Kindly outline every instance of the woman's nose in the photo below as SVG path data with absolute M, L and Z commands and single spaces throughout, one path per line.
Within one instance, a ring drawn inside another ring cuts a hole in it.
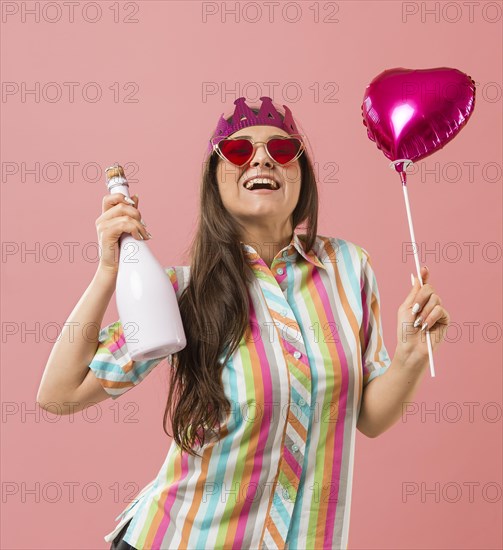
M 264 144 L 257 145 L 253 156 L 250 163 L 253 166 L 258 164 L 258 163 L 262 164 L 266 164 L 268 166 L 272 166 L 272 161 L 267 152 Z

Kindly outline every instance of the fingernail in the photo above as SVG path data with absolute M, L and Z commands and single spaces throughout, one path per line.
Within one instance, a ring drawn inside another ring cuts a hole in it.
M 144 238 L 141 233 L 138 233 L 141 240 L 144 240 Z
M 149 238 L 153 238 L 153 237 L 148 231 L 147 234 Z
M 411 281 L 413 287 L 415 283 L 413 274 L 411 272 Z
M 134 206 L 135 204 L 135 203 L 131 198 L 124 196 L 124 200 L 129 204 Z
M 419 311 L 420 307 L 420 304 L 419 303 L 415 303 L 412 309 L 412 313 L 415 314 Z
M 426 322 L 424 323 L 423 324 L 421 328 L 421 332 L 422 331 L 427 327 L 427 323 Z
M 415 321 L 413 325 L 415 329 L 420 323 L 421 323 L 422 319 L 421 317 L 418 317 Z
M 429 270 L 428 266 L 424 265 L 423 267 L 426 268 L 429 272 Z
M 145 223 L 143 219 L 141 219 L 140 222 L 142 225 L 146 227 L 147 224 Z

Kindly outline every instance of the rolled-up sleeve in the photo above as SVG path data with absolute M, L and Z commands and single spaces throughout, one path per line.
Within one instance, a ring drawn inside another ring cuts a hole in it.
M 121 322 L 119 320 L 101 329 L 98 339 L 99 343 L 97 350 L 89 366 L 107 393 L 114 399 L 126 392 L 139 383 L 150 373 L 155 366 L 165 358 L 160 358 L 143 361 L 134 361 L 130 358 Z
M 384 374 L 391 364 L 391 360 L 384 342 L 383 326 L 381 321 L 380 302 L 380 297 L 376 277 L 371 263 L 371 259 L 367 251 L 362 247 L 362 263 L 360 284 L 362 305 L 363 310 L 362 323 L 360 330 L 360 338 L 362 353 L 363 377 L 363 386 L 366 386 L 371 380 L 380 375 Z
M 172 356 L 168 356 L 144 361 L 133 361 L 129 354 L 121 321 L 117 320 L 101 329 L 98 336 L 99 344 L 89 367 L 105 390 L 114 400 L 141 382 L 161 361 L 167 357 L 170 364 Z M 165 270 L 173 285 L 178 299 L 180 294 L 175 267 L 169 267 Z

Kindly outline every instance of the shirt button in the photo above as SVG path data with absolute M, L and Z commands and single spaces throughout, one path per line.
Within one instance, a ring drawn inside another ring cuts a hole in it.
M 284 258 L 288 257 L 289 253 L 288 255 L 288 251 L 284 251 L 282 254 L 282 255 Z
M 283 275 L 284 271 L 282 268 L 278 268 L 277 271 L 277 272 L 279 275 Z
M 304 399 L 302 398 L 299 399 L 299 404 L 300 406 L 304 406 L 306 403 Z
M 288 310 L 284 309 L 286 310 L 282 310 L 282 316 L 286 317 L 287 315 L 288 317 Z
M 298 445 L 294 444 L 291 446 L 291 450 L 295 453 L 299 451 L 299 449 Z
M 302 353 L 298 351 L 295 351 L 293 355 L 296 359 L 300 359 L 302 355 Z

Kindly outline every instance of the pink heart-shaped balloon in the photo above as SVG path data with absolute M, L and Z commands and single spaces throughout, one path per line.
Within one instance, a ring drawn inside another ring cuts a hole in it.
M 407 159 L 416 161 L 431 154 L 454 138 L 468 120 L 474 108 L 475 100 L 475 82 L 467 75 L 456 69 L 442 67 L 440 68 L 413 70 L 402 68 L 397 68 L 386 70 L 373 79 L 366 89 L 362 105 L 363 124 L 367 127 L 368 136 L 389 160 Z M 403 163 L 398 163 L 394 166 L 398 172 L 403 171 Z

